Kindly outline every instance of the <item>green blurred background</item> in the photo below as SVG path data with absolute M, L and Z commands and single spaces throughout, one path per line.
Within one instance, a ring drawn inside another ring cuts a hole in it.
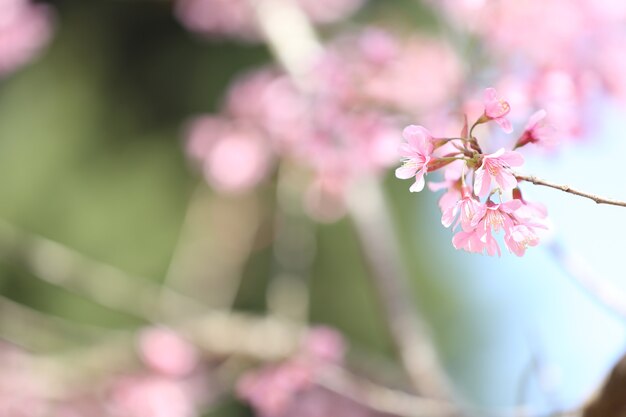
M 52 2 L 57 12 L 57 31 L 51 45 L 38 60 L 0 82 L 0 199 L 1 235 L 0 293 L 7 298 L 61 320 L 64 329 L 76 324 L 76 333 L 68 329 L 67 343 L 90 343 L 80 329 L 130 329 L 146 323 L 141 317 L 107 308 L 37 276 L 28 253 L 36 239 L 45 238 L 59 243 L 88 258 L 160 284 L 166 275 L 179 238 L 189 202 L 198 189 L 210 198 L 211 192 L 186 161 L 181 140 L 183 123 L 192 115 L 216 110 L 227 86 L 236 74 L 272 60 L 266 48 L 233 42 L 201 40 L 186 32 L 174 18 L 168 1 L 63 1 Z M 417 199 L 405 190 L 407 185 L 388 176 L 385 184 L 402 241 L 420 308 L 431 323 L 445 362 L 464 393 L 474 398 L 487 397 L 476 380 L 484 364 L 470 359 L 493 337 L 481 323 L 485 313 L 463 293 L 463 288 L 438 278 L 442 275 L 460 276 L 458 267 L 448 262 L 440 263 L 437 246 L 423 237 L 432 232 L 418 227 L 420 215 L 437 224 L 434 198 Z M 318 247 L 311 278 L 310 321 L 335 326 L 347 335 L 356 348 L 393 358 L 393 352 L 351 221 L 343 219 L 337 223 L 317 226 Z M 266 293 L 273 255 L 269 240 L 257 236 L 252 254 L 245 262 L 243 279 L 233 307 L 261 313 L 266 307 Z M 380 0 L 369 4 L 355 19 L 392 21 L 430 31 L 432 18 L 417 2 Z M 35 348 L 47 345 L 35 327 L 29 337 Z M 219 237 L 208 231 L 205 239 L 219 243 Z M 66 347 L 62 343 L 49 345 L 52 350 Z M 230 407 L 227 415 L 238 415 Z M 200 299 L 211 294 L 194 294 Z M 273 190 L 261 190 L 270 196 Z M 214 214 L 207 208 L 207 218 Z

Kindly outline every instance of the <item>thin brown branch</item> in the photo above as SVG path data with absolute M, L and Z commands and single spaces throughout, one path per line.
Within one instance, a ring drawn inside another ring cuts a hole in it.
M 186 313 L 191 316 L 196 316 L 205 310 L 205 306 L 198 301 L 160 284 L 156 280 L 132 275 L 116 267 L 94 259 L 64 245 L 33 233 L 28 232 L 0 219 L 0 257 L 23 264 L 33 276 L 110 309 L 149 321 L 160 321 L 162 316 L 159 312 L 159 308 Z
M 519 180 L 529 182 L 533 184 L 547 187 L 559 190 L 571 194 L 592 200 L 598 204 L 605 204 L 626 207 L 626 202 L 618 200 L 606 198 L 593 194 L 578 190 L 566 185 L 557 184 L 543 180 L 534 176 L 525 175 L 514 173 L 515 177 Z

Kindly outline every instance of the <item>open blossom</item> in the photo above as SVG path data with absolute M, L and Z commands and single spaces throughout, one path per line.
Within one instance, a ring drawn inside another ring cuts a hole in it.
M 521 190 L 519 188 L 515 188 L 512 193 L 512 197 L 522 202 L 522 206 L 518 209 L 517 214 L 525 218 L 533 218 L 542 220 L 546 218 L 548 214 L 547 209 L 543 204 L 536 202 L 532 202 L 528 201 L 523 198 Z
M 503 230 L 504 236 L 504 244 L 508 250 L 518 256 L 523 256 L 528 246 L 536 246 L 539 242 L 539 237 L 536 231 L 537 228 L 545 229 L 545 226 L 537 222 L 533 217 L 522 217 L 524 204 L 521 200 L 514 199 L 503 203 L 497 204 L 489 200 L 484 204 L 476 203 L 472 205 L 473 212 L 468 212 L 470 219 L 470 226 L 464 228 L 453 237 L 453 246 L 457 249 L 461 249 L 475 253 L 486 253 L 492 257 L 496 254 L 501 255 L 499 244 L 493 234 Z
M 505 133 L 509 133 L 513 131 L 510 121 L 505 117 L 510 111 L 510 106 L 508 102 L 499 97 L 495 89 L 491 88 L 487 88 L 484 93 L 484 101 L 485 109 L 484 114 L 486 118 L 493 120 L 499 125 L 501 126 Z
M 518 140 L 515 148 L 521 147 L 529 143 L 540 144 L 549 144 L 553 132 L 553 128 L 545 123 L 546 111 L 542 109 L 534 113 L 530 118 L 522 134 Z
M 517 181 L 514 175 L 510 172 L 510 167 L 517 167 L 523 164 L 523 157 L 519 153 L 511 151 L 506 151 L 502 148 L 492 154 L 484 155 L 482 164 L 479 169 L 475 171 L 474 187 L 474 191 L 478 196 L 483 197 L 487 196 L 490 191 L 492 178 L 498 184 L 503 192 L 510 191 L 517 186 Z
M 501 253 L 498 243 L 492 233 L 502 230 L 508 235 L 515 224 L 512 213 L 521 206 L 521 202 L 517 200 L 512 200 L 498 205 L 488 200 L 486 204 L 479 205 L 471 221 L 471 225 L 472 229 L 468 231 L 464 230 L 453 237 L 453 244 L 456 249 L 464 249 L 471 252 L 478 253 L 486 251 L 488 255 L 492 256 L 497 253 L 499 257 Z
M 472 231 L 472 222 L 476 214 L 480 209 L 481 206 L 479 201 L 474 198 L 469 188 L 465 187 L 462 190 L 462 198 L 457 201 L 455 205 L 450 207 L 443 211 L 442 220 L 442 224 L 446 227 L 450 227 L 456 218 L 458 218 L 453 228 L 456 228 L 460 224 L 463 230 L 467 232 Z
M 424 177 L 428 171 L 428 167 L 434 147 L 430 132 L 421 126 L 412 125 L 405 128 L 403 132 L 403 136 L 408 142 L 400 145 L 400 154 L 403 159 L 403 165 L 395 170 L 396 177 L 400 179 L 407 179 L 415 177 L 415 182 L 410 188 L 410 192 L 419 192 L 424 188 L 425 182 Z
M 528 246 L 536 246 L 539 242 L 539 238 L 532 227 L 522 224 L 520 224 L 512 227 L 508 234 L 505 235 L 505 244 L 510 251 L 518 256 L 523 256 Z
M 486 254 L 490 256 L 501 255 L 497 234 L 502 233 L 505 247 L 517 256 L 523 256 L 528 247 L 536 246 L 540 239 L 537 229 L 547 229 L 544 223 L 547 212 L 542 205 L 525 201 L 512 168 L 521 166 L 524 161 L 520 153 L 502 148 L 491 154 L 484 154 L 477 138 L 472 135 L 466 115 L 460 134 L 450 137 L 434 137 L 424 127 L 412 125 L 405 128 L 404 135 L 407 142 L 400 147 L 400 153 L 404 159 L 404 164 L 396 170 L 396 176 L 401 179 L 416 178 L 416 183 L 411 187 L 411 191 L 422 190 L 425 173 L 443 169 L 444 180 L 440 182 L 429 182 L 430 191 L 447 190 L 438 202 L 442 213 L 441 222 L 444 227 L 452 227 L 455 232 L 452 241 L 454 248 L 474 253 Z M 476 112 L 473 126 L 504 116 L 509 112 L 508 104 L 502 108 L 503 100 L 498 99 L 494 89 L 487 89 L 487 96 L 493 96 L 497 102 L 492 106 L 486 105 L 482 114 Z M 540 123 L 545 116 L 545 112 L 537 112 L 531 119 L 526 131 L 541 134 Z M 490 199 L 497 193 L 501 202 L 496 203 Z

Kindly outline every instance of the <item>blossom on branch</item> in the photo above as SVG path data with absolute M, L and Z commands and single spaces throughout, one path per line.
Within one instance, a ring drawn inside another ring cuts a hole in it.
M 502 233 L 505 247 L 517 256 L 523 256 L 527 248 L 539 244 L 537 229 L 547 228 L 542 221 L 546 216 L 545 208 L 541 205 L 523 201 L 516 176 L 512 169 L 523 165 L 524 160 L 521 154 L 501 148 L 494 153 L 484 154 L 477 138 L 471 134 L 476 125 L 493 121 L 508 130 L 510 123 L 504 117 L 511 111 L 508 102 L 498 97 L 494 89 L 488 88 L 485 92 L 485 108 L 483 114 L 477 118 L 469 130 L 467 119 L 459 137 L 440 138 L 434 139 L 427 129 L 413 125 L 405 127 L 404 136 L 407 142 L 400 147 L 400 155 L 404 164 L 396 170 L 396 176 L 401 179 L 416 178 L 415 184 L 411 187 L 411 191 L 420 191 L 424 184 L 424 175 L 430 171 L 443 170 L 446 181 L 428 184 L 431 191 L 446 190 L 439 203 L 442 214 L 441 222 L 444 227 L 462 228 L 453 235 L 452 243 L 455 248 L 474 253 L 485 253 L 490 256 L 501 255 L 498 233 Z M 531 119 L 523 135 L 542 134 L 540 122 L 545 118 L 545 112 L 537 112 Z M 501 202 L 493 202 L 496 195 Z
M 484 91 L 484 103 L 485 107 L 484 116 L 486 119 L 495 121 L 499 125 L 501 126 L 505 133 L 510 133 L 513 129 L 509 120 L 505 117 L 510 111 L 510 106 L 508 102 L 499 97 L 495 89 L 489 88 Z
M 428 167 L 434 147 L 431 134 L 426 129 L 421 126 L 412 125 L 405 128 L 403 132 L 403 136 L 407 142 L 400 145 L 399 152 L 403 159 L 403 165 L 396 170 L 396 178 L 403 179 L 415 178 L 415 182 L 410 188 L 410 192 L 419 192 L 424 188 L 425 182 L 424 177 L 428 171 Z
M 491 181 L 494 180 L 500 187 L 503 193 L 510 191 L 517 186 L 517 181 L 509 169 L 512 167 L 518 167 L 524 164 L 523 158 L 519 153 L 511 151 L 506 151 L 502 148 L 494 153 L 482 156 L 483 162 L 479 169 L 476 170 L 474 181 L 474 193 L 480 197 L 484 197 L 488 195 L 491 188 Z

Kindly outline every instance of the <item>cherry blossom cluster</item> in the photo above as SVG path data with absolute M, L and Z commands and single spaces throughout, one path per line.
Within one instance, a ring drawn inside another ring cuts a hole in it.
M 48 6 L 41 4 L 34 4 L 29 0 L 0 0 L 0 77 L 9 74 L 33 59 L 50 40 L 52 34 L 53 24 L 52 13 Z
M 412 125 L 405 128 L 403 134 L 406 143 L 401 144 L 399 150 L 403 163 L 396 171 L 396 177 L 403 179 L 415 179 L 409 191 L 418 192 L 424 190 L 426 174 L 438 170 L 444 170 L 445 181 L 437 183 L 428 183 L 432 191 L 446 190 L 438 203 L 442 213 L 441 223 L 446 227 L 453 227 L 455 233 L 452 241 L 454 248 L 476 253 L 486 253 L 491 256 L 502 253 L 495 234 L 502 232 L 504 244 L 508 250 L 518 256 L 523 256 L 527 248 L 539 244 L 540 230 L 548 228 L 544 222 L 547 213 L 542 205 L 524 200 L 514 170 L 524 164 L 523 156 L 514 150 L 501 148 L 492 153 L 485 153 L 474 134 L 475 130 L 480 124 L 495 123 L 507 134 L 514 130 L 507 117 L 511 108 L 508 102 L 499 97 L 495 89 L 487 88 L 484 94 L 484 110 L 470 127 L 466 120 L 459 137 L 443 138 L 434 137 L 425 127 Z M 514 145 L 514 149 L 530 144 L 542 144 L 549 140 L 552 130 L 545 122 L 546 112 L 541 110 L 533 114 Z
M 209 38 L 225 37 L 248 41 L 256 41 L 261 38 L 260 31 L 256 23 L 253 0 L 177 0 L 175 4 L 177 17 L 186 28 L 193 32 Z M 333 23 L 348 17 L 359 9 L 366 0 L 289 0 L 295 2 L 313 22 L 323 24 Z
M 344 214 L 345 193 L 351 181 L 364 175 L 382 175 L 394 164 L 403 118 L 399 114 L 409 114 L 413 117 L 421 116 L 432 107 L 447 104 L 462 80 L 462 68 L 456 56 L 446 43 L 422 36 L 401 39 L 381 30 L 371 28 L 355 34 L 342 37 L 329 44 L 306 77 L 308 88 L 304 92 L 284 71 L 271 67 L 253 71 L 238 78 L 227 92 L 219 114 L 201 115 L 190 121 L 186 131 L 187 153 L 199 166 L 209 184 L 218 191 L 232 193 L 247 191 L 261 183 L 273 173 L 279 161 L 292 161 L 299 167 L 312 173 L 304 192 L 304 208 L 314 219 L 325 221 L 335 220 Z

